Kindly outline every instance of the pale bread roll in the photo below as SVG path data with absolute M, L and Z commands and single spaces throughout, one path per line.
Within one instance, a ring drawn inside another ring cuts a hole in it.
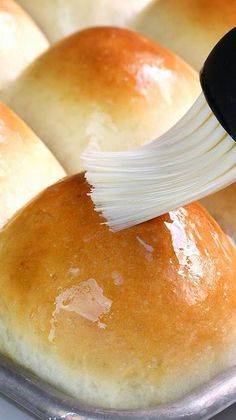
M 102 219 L 93 209 L 92 201 L 87 195 L 89 188 L 81 174 L 62 181 L 48 188 L 16 215 L 0 234 L 0 282 L 1 294 L 0 317 L 0 350 L 47 381 L 76 397 L 79 401 L 96 407 L 131 408 L 153 407 L 160 403 L 175 401 L 220 372 L 236 363 L 236 250 L 209 214 L 197 203 L 171 212 L 164 216 L 114 234 L 105 226 L 100 224 Z
M 65 176 L 65 172 L 43 143 L 39 139 L 11 110 L 4 105 L 0 103 L 0 227 L 2 227 L 14 213 L 33 197 L 46 187 Z
M 70 175 L 83 170 L 80 156 L 85 147 L 94 147 L 101 150 L 126 150 L 153 140 L 173 125 L 192 104 L 200 89 L 197 75 L 191 68 L 176 56 L 159 45 L 129 30 L 107 27 L 84 30 L 65 39 L 51 48 L 34 62 L 10 87 L 4 95 L 4 99 L 31 127 L 48 146 Z
M 48 41 L 38 27 L 21 7 L 12 0 L 0 0 L 0 90 L 4 88 L 32 61 L 40 54 L 48 48 Z
M 32 16 L 45 33 L 50 41 L 54 42 L 81 29 L 89 27 L 101 25 L 124 26 L 128 26 L 134 17 L 143 10 L 146 5 L 150 3 L 150 0 L 64 0 L 18 0 L 19 4 Z
M 99 25 L 110 25 L 131 27 L 171 49 L 197 69 L 201 68 L 204 60 L 219 38 L 230 29 L 235 26 L 236 18 L 236 0 L 127 0 L 55 0 L 42 0 L 38 1 L 26 0 L 17 0 L 26 9 L 53 42 L 65 36 L 84 28 Z
M 134 29 L 148 36 L 161 43 L 166 47 L 172 50 L 198 70 L 202 68 L 204 62 L 211 50 L 222 36 L 228 31 L 236 25 L 236 0 L 154 0 L 134 19 L 132 25 Z

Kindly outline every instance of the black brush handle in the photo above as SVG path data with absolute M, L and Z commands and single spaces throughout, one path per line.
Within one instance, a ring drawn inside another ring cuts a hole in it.
M 211 52 L 206 60 L 200 75 L 200 80 L 203 92 L 208 103 L 213 112 L 220 123 L 230 136 L 236 141 L 236 27 L 227 33 L 216 45 Z

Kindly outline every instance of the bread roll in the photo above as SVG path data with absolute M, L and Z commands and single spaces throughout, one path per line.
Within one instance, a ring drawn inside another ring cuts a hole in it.
M 159 45 L 131 31 L 114 28 L 92 28 L 73 35 L 63 40 L 40 57 L 13 83 L 4 96 L 5 101 L 22 117 L 45 142 L 66 169 L 71 174 L 78 172 L 82 169 L 80 157 L 82 151 L 89 146 L 104 150 L 123 150 L 132 148 L 154 139 L 176 122 L 192 104 L 199 91 L 199 84 L 197 76 L 193 70 L 176 56 Z
M 81 174 L 66 179 L 48 188 L 16 215 L 0 234 L 0 286 L 1 290 L 0 323 L 0 350 L 41 377 L 87 404 L 98 407 L 127 408 L 149 407 L 175 400 L 236 362 L 236 281 L 236 252 L 231 243 L 211 217 L 198 203 L 181 208 L 161 217 L 117 233 L 112 233 L 106 226 L 102 225 L 100 215 L 94 212 L 91 200 L 88 196 L 89 187 Z
M 42 0 L 38 1 L 26 0 L 17 0 L 26 9 L 47 35 L 51 41 L 56 41 L 80 29 L 98 25 L 108 25 L 132 27 L 143 34 L 152 38 L 174 51 L 199 70 L 210 50 L 224 33 L 235 26 L 236 16 L 236 0 L 128 0 L 96 0 Z
M 154 0 L 133 20 L 132 25 L 134 29 L 156 40 L 172 50 L 198 70 L 200 70 L 208 54 L 220 38 L 228 31 L 235 26 L 236 18 L 236 0 L 231 0 Z
M 236 182 L 233 185 L 217 193 L 203 199 L 202 202 L 203 204 L 218 222 L 224 231 L 233 241 L 236 246 Z
M 210 51 L 221 37 L 229 30 L 235 26 L 236 18 L 236 0 L 190 0 L 154 0 L 133 22 L 133 27 L 140 32 L 157 40 L 174 51 L 194 67 L 199 71 Z M 217 194 L 207 198 L 203 202 L 206 207 L 214 216 L 221 226 L 230 236 L 236 242 L 236 184 Z
M 50 41 L 54 42 L 81 29 L 93 26 L 102 25 L 127 26 L 132 19 L 145 7 L 145 5 L 150 3 L 150 0 L 64 0 L 42 0 L 38 1 L 26 0 L 17 0 L 29 13 L 44 31 Z
M 28 15 L 12 0 L 0 0 L 0 90 L 5 88 L 33 59 L 48 48 L 48 42 L 45 37 Z
M 13 214 L 40 191 L 64 176 L 65 172 L 43 143 L 36 136 L 10 109 L 0 103 L 0 226 L 1 228 Z
M 82 169 L 80 155 L 84 148 L 89 145 L 108 150 L 124 150 L 152 140 L 173 125 L 191 105 L 199 90 L 197 75 L 184 63 L 175 56 L 158 45 L 130 31 L 112 28 L 98 28 L 87 30 L 74 35 L 49 50 L 31 65 L 27 71 L 5 92 L 4 97 L 14 110 L 19 113 L 47 144 L 69 173 L 76 173 Z M 221 192 L 212 202 L 210 197 L 204 203 L 224 229 L 236 242 L 236 235 L 234 207 L 226 205 L 226 197 Z M 225 190 L 232 203 L 235 199 L 235 186 Z

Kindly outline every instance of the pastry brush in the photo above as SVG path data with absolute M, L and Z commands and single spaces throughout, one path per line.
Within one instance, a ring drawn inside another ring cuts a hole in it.
M 129 151 L 119 152 L 106 152 L 87 150 L 82 155 L 87 180 L 92 186 L 90 194 L 97 211 L 101 212 L 106 220 L 105 222 L 112 230 L 117 231 L 143 222 L 165 213 L 171 210 L 207 196 L 233 183 L 236 179 L 236 28 L 234 28 L 219 41 L 207 58 L 200 74 L 202 92 L 191 108 L 175 126 L 155 140 L 143 146 Z

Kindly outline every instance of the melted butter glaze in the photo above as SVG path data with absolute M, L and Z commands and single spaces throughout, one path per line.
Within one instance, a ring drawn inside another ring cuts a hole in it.
M 67 179 L 49 188 L 19 213 L 15 219 L 0 233 L 0 285 L 2 292 L 2 307 L 9 307 L 10 322 L 21 329 L 23 337 L 56 353 L 71 367 L 87 369 L 103 375 L 109 374 L 113 378 L 121 375 L 124 381 L 135 380 L 137 374 L 146 381 L 155 386 L 161 381 L 164 373 L 183 367 L 201 354 L 223 348 L 228 337 L 236 307 L 236 253 L 231 243 L 213 220 L 200 205 L 194 204 L 181 208 L 161 217 L 118 233 L 111 233 L 107 227 L 100 224 L 101 218 L 94 210 L 88 194 L 88 186 L 81 174 Z M 78 270 L 76 276 L 71 267 Z
M 199 230 L 193 221 L 190 225 L 191 229 L 188 229 L 189 220 L 188 219 L 188 212 L 184 207 L 170 213 L 171 222 L 164 222 L 170 232 L 172 241 L 173 248 L 178 265 L 177 274 L 178 272 L 179 282 L 178 286 L 176 285 L 176 293 L 182 292 L 189 304 L 194 304 L 203 301 L 207 298 L 208 293 L 207 291 L 208 285 L 205 284 L 205 271 L 204 266 L 208 265 L 209 269 L 209 273 L 208 278 L 217 278 L 217 274 L 214 265 L 209 257 L 209 253 L 207 248 L 200 253 L 197 242 L 202 240 L 200 229 Z
M 51 324 L 51 328 L 48 339 L 53 341 L 56 335 L 56 330 L 57 314 L 63 311 L 75 312 L 86 319 L 93 322 L 98 322 L 98 326 L 101 327 L 101 322 L 100 324 L 99 318 L 103 315 L 109 312 L 112 304 L 112 301 L 104 296 L 102 288 L 97 284 L 96 280 L 92 279 L 88 279 L 87 281 L 80 282 L 78 286 L 75 286 L 69 289 L 57 296 L 55 304 L 56 308 L 53 314 Z M 105 324 L 102 324 L 104 329 Z

